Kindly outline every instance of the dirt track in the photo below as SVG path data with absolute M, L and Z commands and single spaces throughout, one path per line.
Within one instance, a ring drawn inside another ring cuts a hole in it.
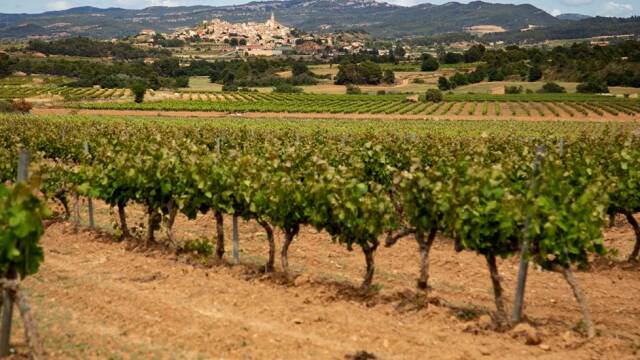
M 463 112 L 459 115 L 416 115 L 406 114 L 402 115 L 394 114 L 361 114 L 283 113 L 252 112 L 231 114 L 233 113 L 201 111 L 159 111 L 137 110 L 102 110 L 82 109 L 78 110 L 63 108 L 35 108 L 31 112 L 38 115 L 68 115 L 72 114 L 83 115 L 128 116 L 156 116 L 179 117 L 208 118 L 233 117 L 254 118 L 284 118 L 307 119 L 370 119 L 403 120 L 506 120 L 529 121 L 582 121 L 605 122 L 634 122 L 640 120 L 640 116 L 630 116 L 622 113 L 617 116 L 609 114 L 600 115 L 592 114 L 585 117 L 580 114 L 573 117 L 561 113 L 558 118 L 548 112 L 545 116 L 533 115 L 529 116 L 522 114 L 512 116 L 510 112 L 503 110 L 500 116 L 493 115 L 482 115 L 479 106 L 474 115 L 468 115 Z M 490 114 L 494 113 L 493 104 L 490 104 Z
M 46 260 L 39 274 L 27 280 L 26 286 L 31 296 L 50 358 L 190 358 L 263 359 L 341 359 L 360 350 L 366 350 L 383 359 L 471 359 L 478 358 L 631 359 L 640 357 L 640 267 L 604 261 L 595 270 L 576 274 L 586 293 L 601 336 L 589 343 L 573 329 L 580 319 L 579 310 L 568 287 L 558 274 L 531 270 L 528 286 L 526 315 L 542 335 L 542 346 L 528 346 L 520 339 L 480 327 L 475 317 L 494 310 L 490 281 L 483 259 L 471 253 L 456 254 L 447 239 L 438 238 L 432 252 L 432 304 L 417 311 L 413 288 L 417 270 L 418 255 L 414 241 L 407 239 L 391 249 L 381 248 L 377 253 L 376 294 L 362 298 L 354 289 L 360 280 L 363 264 L 362 255 L 332 243 L 327 235 L 305 228 L 292 246 L 290 259 L 295 275 L 302 274 L 296 281 L 284 282 L 281 276 L 270 277 L 255 272 L 256 264 L 263 263 L 267 247 L 261 228 L 253 223 L 241 223 L 242 265 L 191 266 L 188 257 L 158 250 L 130 250 L 132 243 L 116 243 L 110 236 L 87 232 L 74 234 L 70 223 L 54 223 L 47 230 L 43 240 Z M 214 233 L 213 218 L 206 216 L 193 221 L 180 218 L 176 224 L 177 236 L 183 240 L 209 237 Z M 626 226 L 607 231 L 608 245 L 620 250 L 620 258 L 629 253 L 634 235 Z M 513 259 L 499 262 L 508 298 L 512 298 L 518 262 Z M 108 208 L 97 204 L 98 225 L 104 229 L 112 227 Z M 141 212 L 130 208 L 131 225 L 142 221 Z M 24 351 L 21 334 L 17 334 L 18 349 Z M 228 235 L 230 222 L 225 223 Z

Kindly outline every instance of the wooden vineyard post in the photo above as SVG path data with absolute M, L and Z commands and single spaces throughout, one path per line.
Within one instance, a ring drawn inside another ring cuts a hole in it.
M 238 216 L 234 214 L 232 220 L 232 251 L 233 259 L 236 264 L 240 262 L 239 251 L 239 237 L 238 220 Z
M 525 223 L 523 234 L 523 239 L 520 256 L 519 270 L 512 317 L 513 323 L 518 323 L 521 321 L 525 290 L 529 264 L 528 256 L 529 244 L 529 231 L 531 219 L 531 214 L 528 214 Z M 537 187 L 536 178 L 541 164 L 544 148 L 540 146 L 536 151 L 536 156 L 533 163 L 532 176 L 530 184 L 530 189 L 535 192 Z
M 5 357 L 9 355 L 10 349 L 10 340 L 13 312 L 13 296 L 7 288 L 3 286 L 2 297 L 2 320 L 0 338 L 0 357 Z M 19 154 L 17 177 L 17 182 L 27 182 L 29 177 L 28 170 L 30 159 L 30 153 L 28 150 L 22 149 Z M 17 277 L 17 273 L 15 269 L 12 265 L 8 270 L 6 276 L 6 280 L 15 280 Z
M 94 211 L 93 202 L 91 196 L 88 196 L 88 209 L 89 225 L 90 229 L 95 229 Z M 90 155 L 89 146 L 88 142 L 84 141 L 84 151 L 87 156 L 89 156 Z

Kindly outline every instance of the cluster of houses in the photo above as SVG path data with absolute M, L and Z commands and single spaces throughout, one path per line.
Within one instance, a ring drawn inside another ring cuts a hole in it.
M 236 52 L 249 56 L 276 56 L 288 52 L 311 55 L 318 54 L 324 54 L 329 56 L 348 53 L 356 53 L 372 50 L 367 49 L 363 41 L 338 41 L 333 33 L 314 35 L 310 34 L 300 35 L 293 29 L 278 22 L 273 11 L 271 17 L 264 23 L 257 22 L 231 23 L 217 18 L 207 21 L 196 27 L 179 29 L 166 37 L 190 41 L 198 41 L 217 44 L 222 52 Z M 137 43 L 153 46 L 157 33 L 151 29 L 144 29 L 134 39 Z

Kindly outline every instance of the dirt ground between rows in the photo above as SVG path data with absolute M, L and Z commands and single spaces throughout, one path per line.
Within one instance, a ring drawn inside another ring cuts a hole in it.
M 494 306 L 490 280 L 484 259 L 470 252 L 456 253 L 449 239 L 437 238 L 431 257 L 431 292 L 428 306 L 420 308 L 414 289 L 419 253 L 412 239 L 401 240 L 394 248 L 380 248 L 376 255 L 375 293 L 363 297 L 356 289 L 362 277 L 364 262 L 361 251 L 350 252 L 314 229 L 304 228 L 291 247 L 290 258 L 294 280 L 284 281 L 282 275 L 268 276 L 254 270 L 265 261 L 267 246 L 262 228 L 253 223 L 240 222 L 241 264 L 200 265 L 192 255 L 179 255 L 161 248 L 142 249 L 130 241 L 118 242 L 110 235 L 115 219 L 113 212 L 102 203 L 96 203 L 97 231 L 82 230 L 76 234 L 70 222 L 55 222 L 49 225 L 44 236 L 45 261 L 39 273 L 26 281 L 24 285 L 31 298 L 48 355 L 54 359 L 78 358 L 101 359 L 340 359 L 363 350 L 376 355 L 380 359 L 474 359 L 489 358 L 512 359 L 536 358 L 551 359 L 637 359 L 640 355 L 640 266 L 619 262 L 631 249 L 634 237 L 630 228 L 623 223 L 606 231 L 607 244 L 620 252 L 607 259 L 598 259 L 598 265 L 587 272 L 578 272 L 577 277 L 587 296 L 599 335 L 589 342 L 579 333 L 580 312 L 569 288 L 560 275 L 531 269 L 527 292 L 525 312 L 528 320 L 541 334 L 542 345 L 526 345 L 522 339 L 481 327 L 478 316 L 492 313 Z M 175 229 L 178 240 L 211 239 L 214 233 L 214 219 L 207 214 L 191 222 L 179 216 Z M 508 300 L 512 299 L 517 271 L 517 258 L 499 262 Z M 128 207 L 129 224 L 141 233 L 144 220 L 142 209 Z M 19 354 L 26 352 L 20 326 L 15 326 L 13 339 Z M 231 232 L 231 220 L 227 218 L 224 226 L 229 239 Z M 228 239 L 226 259 L 230 258 L 230 244 Z M 162 230 L 158 235 L 159 241 L 166 239 Z M 275 233 L 279 244 L 283 235 Z
M 51 108 L 33 108 L 32 113 L 38 115 L 93 115 L 116 116 L 154 116 L 208 118 L 232 117 L 236 116 L 246 118 L 283 118 L 306 119 L 373 119 L 416 120 L 480 120 L 495 119 L 525 121 L 582 121 L 605 122 L 635 122 L 640 120 L 640 115 L 632 116 L 620 113 L 616 116 L 606 113 L 602 115 L 591 113 L 585 117 L 580 114 L 571 117 L 561 112 L 559 118 L 545 111 L 546 116 L 534 115 L 529 116 L 521 114 L 514 116 L 503 108 L 500 116 L 495 115 L 494 104 L 489 104 L 490 110 L 487 115 L 482 115 L 482 106 L 478 106 L 473 116 L 463 112 L 458 115 L 438 115 L 386 114 L 345 114 L 301 113 L 278 113 L 260 112 L 234 113 L 199 111 L 160 111 L 138 110 L 105 110 L 83 109 Z

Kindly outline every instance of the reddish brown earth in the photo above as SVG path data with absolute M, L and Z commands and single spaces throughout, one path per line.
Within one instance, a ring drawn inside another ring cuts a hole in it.
M 487 115 L 482 115 L 482 102 L 477 107 L 474 115 L 468 115 L 468 111 L 457 115 L 450 114 L 446 115 L 378 114 L 361 114 L 283 113 L 252 112 L 232 114 L 221 112 L 197 111 L 161 111 L 139 110 L 108 110 L 53 108 L 35 108 L 31 112 L 38 115 L 92 115 L 115 116 L 156 116 L 179 117 L 208 118 L 233 117 L 254 118 L 283 118 L 306 119 L 375 119 L 416 120 L 510 120 L 527 121 L 549 121 L 553 120 L 572 121 L 617 122 L 634 122 L 640 120 L 640 115 L 631 116 L 621 113 L 616 116 L 606 113 L 602 115 L 590 113 L 586 116 L 577 113 L 573 118 L 560 111 L 560 117 L 556 117 L 544 108 L 545 116 L 540 116 L 537 111 L 532 111 L 530 117 L 523 113 L 518 112 L 517 116 L 512 116 L 508 109 L 502 108 L 501 116 L 496 116 L 493 102 L 489 104 L 489 111 Z
M 374 281 L 376 292 L 364 296 L 357 289 L 365 263 L 361 254 L 333 243 L 326 234 L 305 227 L 292 246 L 290 257 L 294 280 L 286 281 L 281 274 L 270 276 L 256 272 L 257 265 L 264 262 L 267 246 L 262 228 L 253 223 L 240 223 L 241 264 L 200 265 L 191 255 L 178 255 L 159 246 L 143 250 L 133 242 L 117 242 L 108 234 L 115 219 L 106 206 L 97 204 L 97 222 L 100 232 L 83 230 L 76 234 L 71 223 L 54 223 L 48 226 L 43 241 L 46 258 L 40 272 L 23 284 L 30 295 L 49 358 L 61 358 L 316 359 L 344 359 L 346 355 L 365 350 L 382 359 L 475 359 L 488 358 L 513 359 L 536 358 L 561 359 L 636 359 L 640 357 L 640 267 L 618 261 L 631 251 L 634 235 L 624 223 L 606 231 L 607 244 L 620 252 L 607 259 L 598 259 L 593 269 L 576 275 L 587 296 L 600 335 L 588 342 L 577 329 L 581 316 L 571 291 L 560 275 L 531 269 L 527 292 L 525 314 L 541 336 L 542 345 L 526 345 L 523 339 L 487 328 L 477 318 L 494 310 L 490 279 L 483 258 L 469 252 L 455 253 L 449 239 L 438 238 L 432 251 L 431 280 L 432 290 L 428 306 L 415 295 L 414 288 L 418 262 L 417 249 L 412 239 L 401 240 L 394 248 L 380 248 L 376 255 L 377 271 Z M 211 238 L 215 230 L 212 216 L 203 216 L 194 221 L 178 218 L 176 232 L 179 241 Z M 517 269 L 517 258 L 499 262 L 508 300 L 512 299 Z M 143 223 L 142 210 L 129 208 L 130 224 Z M 20 354 L 25 352 L 21 331 L 17 330 L 13 340 Z M 226 232 L 230 234 L 230 219 L 225 219 Z M 158 232 L 159 241 L 164 241 L 164 232 Z

